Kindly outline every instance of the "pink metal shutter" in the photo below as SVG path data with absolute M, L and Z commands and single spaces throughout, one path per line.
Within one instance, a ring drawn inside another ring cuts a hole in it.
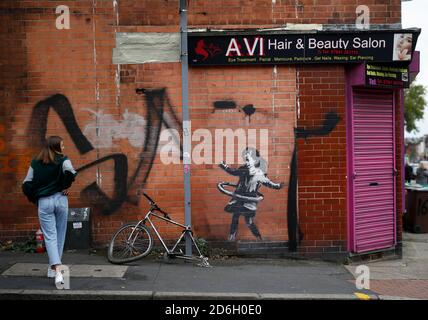
M 391 247 L 395 245 L 395 156 L 394 129 L 394 104 L 392 90 L 354 89 L 353 94 L 353 194 L 354 201 L 353 214 L 354 252 L 364 252 Z

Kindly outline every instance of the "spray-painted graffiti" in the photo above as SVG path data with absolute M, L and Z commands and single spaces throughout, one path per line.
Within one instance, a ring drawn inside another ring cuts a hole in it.
M 246 115 L 247 116 L 250 118 L 256 111 L 256 108 L 251 104 L 247 104 L 249 105 L 245 105 L 242 109 Z
M 232 197 L 231 201 L 224 210 L 233 214 L 229 238 L 230 240 L 234 240 L 236 236 L 237 227 L 240 215 L 244 215 L 247 225 L 257 239 L 261 239 L 260 233 L 254 223 L 254 219 L 258 203 L 264 198 L 257 190 L 261 184 L 275 188 L 279 184 L 257 182 L 256 190 L 254 193 L 254 186 L 251 190 L 247 189 L 251 180 L 251 174 L 245 165 L 237 169 L 232 169 L 223 163 L 219 166 L 230 174 L 240 176 L 238 185 L 224 182 L 218 184 L 218 189 L 222 192 Z M 304 235 L 299 228 L 297 210 L 297 183 L 298 179 L 297 142 L 295 145 L 291 162 L 291 170 L 288 187 L 287 206 L 287 217 L 288 235 L 289 251 L 296 251 L 298 243 L 302 240 Z M 295 139 L 308 138 L 318 136 L 325 136 L 332 132 L 341 119 L 335 112 L 330 112 L 325 115 L 323 125 L 317 128 L 301 128 L 299 127 L 295 129 Z M 215 107 L 218 108 L 225 108 L 236 107 L 236 103 L 231 101 L 219 101 Z M 267 170 L 263 169 L 266 164 L 261 157 L 259 169 L 265 176 Z M 229 191 L 225 187 L 236 187 L 235 192 Z M 248 203 L 247 207 L 243 204 Z M 252 212 L 249 207 L 254 209 Z M 258 181 L 255 178 L 254 182 Z
M 297 143 L 295 143 L 291 164 L 291 172 L 289 181 L 288 198 L 287 225 L 288 223 L 288 235 L 289 251 L 296 251 L 298 242 L 300 242 L 303 238 L 303 234 L 300 230 L 298 223 L 297 212 L 297 182 L 298 178 L 297 173 L 298 168 L 297 153 Z M 308 138 L 314 136 L 324 136 L 329 134 L 336 126 L 340 122 L 340 117 L 334 112 L 330 112 L 326 114 L 322 127 L 313 129 L 305 128 L 295 128 L 295 139 L 304 138 Z
M 93 114 L 94 120 L 87 124 L 82 132 L 91 142 L 94 147 L 99 148 L 110 148 L 114 146 L 113 140 L 118 139 L 128 139 L 129 143 L 134 147 L 141 147 L 144 145 L 146 124 L 146 119 L 138 114 L 129 112 L 126 109 L 123 115 L 123 120 L 116 121 L 113 117 L 113 115 L 105 114 L 101 111 L 97 112 L 89 109 L 86 109 Z
M 232 241 L 236 239 L 239 219 L 241 215 L 244 216 L 246 224 L 257 240 L 262 240 L 261 235 L 255 223 L 256 212 L 258 203 L 263 200 L 263 196 L 258 190 L 262 185 L 274 189 L 281 189 L 284 183 L 273 183 L 267 176 L 267 162 L 260 156 L 259 151 L 254 148 L 248 147 L 242 151 L 242 156 L 245 164 L 237 169 L 231 168 L 223 162 L 220 165 L 221 168 L 231 175 L 240 177 L 237 185 L 224 182 L 218 183 L 218 188 L 223 194 L 233 197 L 226 206 L 225 211 L 232 214 L 232 220 L 228 239 Z M 224 187 L 231 186 L 236 188 L 234 192 L 229 191 Z
M 128 157 L 122 153 L 115 153 L 96 160 L 77 169 L 78 173 L 84 171 L 108 161 L 113 161 L 114 167 L 114 189 L 113 196 L 109 197 L 95 181 L 84 188 L 81 192 L 82 197 L 86 199 L 93 205 L 97 206 L 103 215 L 110 215 L 120 208 L 125 201 L 137 205 L 140 199 L 141 191 L 145 184 L 152 168 L 158 146 L 162 125 L 180 132 L 182 131 L 180 122 L 174 112 L 167 96 L 166 89 L 155 89 L 151 90 L 137 89 L 136 94 L 144 94 L 146 102 L 146 113 L 145 117 L 134 114 L 124 114 L 124 120 L 116 121 L 116 130 L 114 134 L 110 131 L 106 139 L 117 137 L 127 138 L 135 144 L 142 147 L 139 156 L 139 160 L 133 173 L 129 175 L 128 168 Z M 73 108 L 65 95 L 57 94 L 37 103 L 34 107 L 28 131 L 31 137 L 37 139 L 29 143 L 41 145 L 45 139 L 49 110 L 52 109 L 58 114 L 74 144 L 82 155 L 94 150 L 94 146 L 82 132 L 75 118 Z M 128 131 L 128 125 L 138 127 L 139 131 L 134 135 Z M 85 132 L 91 136 L 92 123 L 85 127 Z M 144 119 L 146 125 L 144 135 L 140 129 Z M 140 137 L 143 141 L 137 143 L 135 137 Z M 178 138 L 174 139 L 180 144 L 180 150 L 182 154 L 182 147 Z M 105 122 L 109 115 L 103 115 Z M 99 141 L 95 140 L 95 148 Z M 94 129 L 99 130 L 104 127 Z
M 214 113 L 215 109 L 235 109 L 237 106 L 235 101 L 231 100 L 219 100 L 221 101 L 216 101 L 213 103 L 214 107 Z
M 213 112 L 215 112 L 215 110 L 221 110 L 236 109 L 237 105 L 235 101 L 231 100 L 221 100 L 213 102 L 214 108 Z M 251 121 L 251 117 L 256 111 L 256 109 L 253 104 L 248 104 L 244 106 L 239 108 L 239 112 L 243 111 L 246 116 L 248 117 L 250 123 Z M 262 111 L 261 111 L 260 113 L 266 113 Z
M 33 109 L 27 136 L 36 140 L 34 141 L 30 141 L 30 145 L 42 145 L 44 141 L 47 129 L 48 113 L 51 108 L 57 113 L 64 125 L 74 144 L 81 154 L 84 154 L 94 149 L 92 145 L 83 134 L 76 120 L 69 100 L 63 94 L 56 94 L 48 98 L 37 103 Z
M 113 139 L 128 139 L 131 145 L 141 147 L 136 168 L 129 172 L 128 157 L 122 153 L 111 154 L 89 163 L 76 170 L 82 172 L 106 162 L 112 161 L 114 166 L 114 187 L 112 196 L 108 196 L 96 181 L 91 183 L 81 190 L 81 196 L 91 204 L 98 207 L 101 214 L 110 215 L 120 208 L 126 202 L 137 205 L 143 188 L 151 171 L 158 148 L 162 126 L 168 129 L 175 129 L 178 133 L 182 132 L 181 123 L 175 114 L 170 103 L 165 89 L 148 90 L 144 89 L 137 89 L 136 93 L 145 96 L 146 112 L 142 115 L 125 112 L 121 121 L 114 120 L 111 115 L 107 115 L 100 113 L 94 113 L 96 122 L 99 126 L 94 128 L 94 122 L 89 123 L 82 132 L 77 122 L 70 102 L 64 95 L 58 94 L 52 96 L 39 102 L 34 106 L 28 130 L 29 144 L 33 146 L 39 146 L 43 143 L 47 130 L 48 114 L 51 109 L 57 113 L 79 153 L 83 155 L 88 153 L 97 148 L 113 146 Z M 223 164 L 222 168 L 231 174 L 238 176 L 240 180 L 237 185 L 225 183 L 219 185 L 220 190 L 233 198 L 224 209 L 232 214 L 232 219 L 229 238 L 235 240 L 239 217 L 243 215 L 249 228 L 256 238 L 262 238 L 254 222 L 257 205 L 264 197 L 257 191 L 261 185 L 276 188 L 282 186 L 272 182 L 266 177 L 267 169 L 267 164 L 262 158 L 258 159 L 259 163 L 251 170 L 256 170 L 257 175 L 249 169 L 247 162 L 253 159 L 257 164 L 257 157 L 252 157 L 255 150 L 247 153 L 243 170 L 230 168 Z M 297 210 L 297 144 L 295 144 L 291 164 L 291 172 L 288 187 L 287 217 L 289 246 L 290 251 L 296 250 L 298 242 L 302 239 L 303 235 L 299 230 Z M 307 138 L 328 135 L 336 126 L 341 119 L 335 112 L 326 113 L 323 125 L 318 128 L 295 128 L 295 139 Z M 214 108 L 236 108 L 236 103 L 232 101 L 219 101 L 214 103 Z M 250 117 L 256 109 L 249 104 L 244 112 Z M 180 148 L 180 156 L 183 152 L 179 135 L 173 139 Z M 236 188 L 235 192 L 230 192 L 225 188 L 231 186 Z M 107 129 L 108 123 L 113 123 L 113 129 Z M 99 135 L 104 135 L 104 140 L 96 139 Z M 95 135 L 97 130 L 101 130 L 102 134 Z
M 296 138 L 305 138 L 316 136 L 325 136 L 329 134 L 336 126 L 340 120 L 340 117 L 334 112 L 330 112 L 325 115 L 325 116 L 323 124 L 321 127 L 313 129 L 303 128 L 296 128 L 295 132 L 296 136 Z

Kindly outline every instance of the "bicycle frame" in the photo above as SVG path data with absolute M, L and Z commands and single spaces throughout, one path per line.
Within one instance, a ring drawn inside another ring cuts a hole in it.
M 191 227 L 181 224 L 171 219 L 166 218 L 161 216 L 157 214 L 151 209 L 142 220 L 139 221 L 130 235 L 128 241 L 132 238 L 134 232 L 138 227 L 139 225 L 144 224 L 148 221 L 165 250 L 168 255 L 173 255 L 178 258 L 189 260 L 201 260 L 203 264 L 207 264 L 209 265 L 205 257 L 201 253 L 196 243 L 192 233 Z M 184 229 L 181 235 L 178 239 L 171 250 L 168 248 L 163 239 L 150 218 L 151 215 L 157 218 L 180 227 Z M 199 257 L 187 256 L 181 252 L 177 254 L 175 250 L 179 244 L 187 233 L 190 237 L 198 252 Z

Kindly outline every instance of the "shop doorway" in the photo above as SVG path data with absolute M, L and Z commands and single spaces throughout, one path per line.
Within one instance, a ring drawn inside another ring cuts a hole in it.
M 393 247 L 396 242 L 395 178 L 396 174 L 395 157 L 395 141 L 394 137 L 395 127 L 394 96 L 392 90 L 385 90 L 362 88 L 353 88 L 350 108 L 351 120 L 350 142 L 349 163 L 350 191 L 350 250 L 356 253 L 360 253 Z

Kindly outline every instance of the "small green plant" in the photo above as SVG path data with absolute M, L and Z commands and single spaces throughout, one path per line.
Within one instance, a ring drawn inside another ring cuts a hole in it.
M 34 236 L 31 236 L 26 239 L 27 240 L 14 242 L 10 240 L 1 245 L 0 249 L 2 250 L 0 251 L 22 252 L 27 253 L 34 253 L 36 250 L 36 241 Z
M 209 256 L 210 252 L 207 240 L 206 240 L 202 238 L 196 238 L 195 241 L 201 252 L 203 256 Z
M 162 258 L 164 254 L 164 250 L 161 248 L 153 248 L 149 255 L 147 256 L 154 258 Z
M 218 260 L 223 260 L 228 259 L 231 257 L 226 249 L 218 248 L 212 248 L 210 251 L 209 256 L 211 259 Z
M 202 238 L 196 238 L 195 241 L 197 244 L 202 254 L 206 257 L 216 260 L 224 260 L 229 259 L 231 258 L 230 253 L 227 249 L 215 247 L 210 246 L 208 241 Z

